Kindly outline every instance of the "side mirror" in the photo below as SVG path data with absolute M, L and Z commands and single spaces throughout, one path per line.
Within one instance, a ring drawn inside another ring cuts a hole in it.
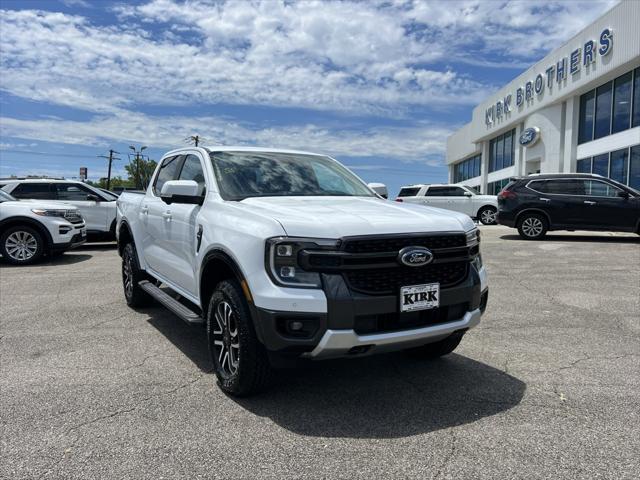
M 617 196 L 624 199 L 628 199 L 630 196 L 631 195 L 627 192 L 622 190 L 617 193 Z
M 99 202 L 103 200 L 98 196 L 94 194 L 88 194 L 86 198 L 88 201 L 92 201 Z
M 470 192 L 466 191 L 464 192 L 464 196 L 468 197 L 472 197 L 474 195 Z
M 385 184 L 379 183 L 369 183 L 368 186 L 376 193 L 380 196 L 385 199 L 388 199 L 388 190 Z
M 199 187 L 198 183 L 192 180 L 172 180 L 165 182 L 161 190 L 161 199 L 168 204 L 176 203 L 187 204 L 202 205 L 204 201 L 204 196 L 199 194 Z

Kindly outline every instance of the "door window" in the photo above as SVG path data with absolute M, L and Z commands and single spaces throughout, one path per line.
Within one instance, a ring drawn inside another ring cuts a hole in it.
M 585 188 L 582 180 L 574 179 L 553 179 L 555 180 L 534 181 L 530 182 L 530 188 L 541 193 L 561 195 L 585 195 Z
M 420 187 L 412 187 L 408 188 L 402 188 L 399 193 L 397 197 L 410 197 L 417 196 L 420 190 Z
M 51 188 L 51 184 L 47 183 L 20 183 L 11 193 L 12 196 L 19 199 L 43 199 L 52 200 L 56 199 L 54 190 Z
M 76 184 L 56 184 L 55 187 L 57 191 L 57 199 L 64 201 L 86 201 L 88 200 L 87 196 L 94 193 Z
M 176 179 L 181 156 L 175 156 L 173 157 L 169 157 L 164 159 L 158 172 L 155 179 L 153 186 L 153 193 L 158 197 L 161 193 L 162 187 L 167 181 Z
M 190 180 L 198 182 L 198 195 L 205 195 L 206 189 L 204 173 L 200 159 L 195 155 L 191 154 L 186 157 L 184 162 L 178 180 Z
M 621 190 L 614 186 L 604 182 L 595 180 L 584 180 L 585 186 L 586 194 L 591 196 L 604 197 L 617 197 Z
M 430 187 L 427 192 L 426 196 L 446 196 L 450 197 L 457 196 L 464 196 L 465 191 L 463 188 L 452 186 L 454 187 Z

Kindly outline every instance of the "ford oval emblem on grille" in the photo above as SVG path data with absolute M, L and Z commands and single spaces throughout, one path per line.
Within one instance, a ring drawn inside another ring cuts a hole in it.
M 398 259 L 399 263 L 412 267 L 419 267 L 430 263 L 433 259 L 433 254 L 429 249 L 422 247 L 408 246 L 399 251 Z

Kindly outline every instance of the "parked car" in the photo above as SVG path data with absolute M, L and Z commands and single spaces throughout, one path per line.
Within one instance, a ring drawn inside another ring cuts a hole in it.
M 498 195 L 499 208 L 498 215 L 498 222 L 509 227 L 517 228 L 520 236 L 526 239 L 541 239 L 549 230 L 571 230 L 616 231 L 640 233 L 640 192 L 613 180 L 594 174 L 536 174 L 521 178 L 513 178 Z
M 496 223 L 496 215 L 498 207 L 496 195 L 481 195 L 466 186 L 443 184 L 419 184 L 402 187 L 396 199 L 397 202 L 413 203 L 451 210 L 469 215 L 472 219 L 477 219 L 485 225 L 492 225 Z
M 0 253 L 7 262 L 14 264 L 23 265 L 33 263 L 45 255 L 53 255 L 62 253 L 87 241 L 85 223 L 77 208 L 73 206 L 56 203 L 39 201 L 19 201 L 4 191 L 0 190 Z
M 79 181 L 52 179 L 25 179 L 23 180 L 5 180 L 0 183 L 0 188 L 18 199 L 33 199 L 62 202 L 76 206 L 80 211 L 86 222 L 88 234 L 95 239 L 115 239 L 116 209 L 116 203 L 117 197 L 102 190 Z
M 479 231 L 468 216 L 439 209 L 392 203 L 381 198 L 349 170 L 328 156 L 293 151 L 236 147 L 188 148 L 171 151 L 162 158 L 145 195 L 123 192 L 118 199 L 118 248 L 122 258 L 124 297 L 131 307 L 141 307 L 153 298 L 190 324 L 206 324 L 212 362 L 222 390 L 239 396 L 264 388 L 272 368 L 303 358 L 316 359 L 361 355 L 408 348 L 425 357 L 435 357 L 452 352 L 468 330 L 479 323 L 488 297 L 487 279 L 479 251 Z

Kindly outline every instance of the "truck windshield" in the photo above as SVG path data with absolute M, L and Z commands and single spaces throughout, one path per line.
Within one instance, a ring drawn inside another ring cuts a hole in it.
M 253 197 L 286 196 L 352 196 L 375 197 L 374 193 L 353 174 L 337 162 L 327 157 L 314 155 L 262 152 L 212 152 L 211 157 L 221 196 L 226 200 L 240 200 Z

